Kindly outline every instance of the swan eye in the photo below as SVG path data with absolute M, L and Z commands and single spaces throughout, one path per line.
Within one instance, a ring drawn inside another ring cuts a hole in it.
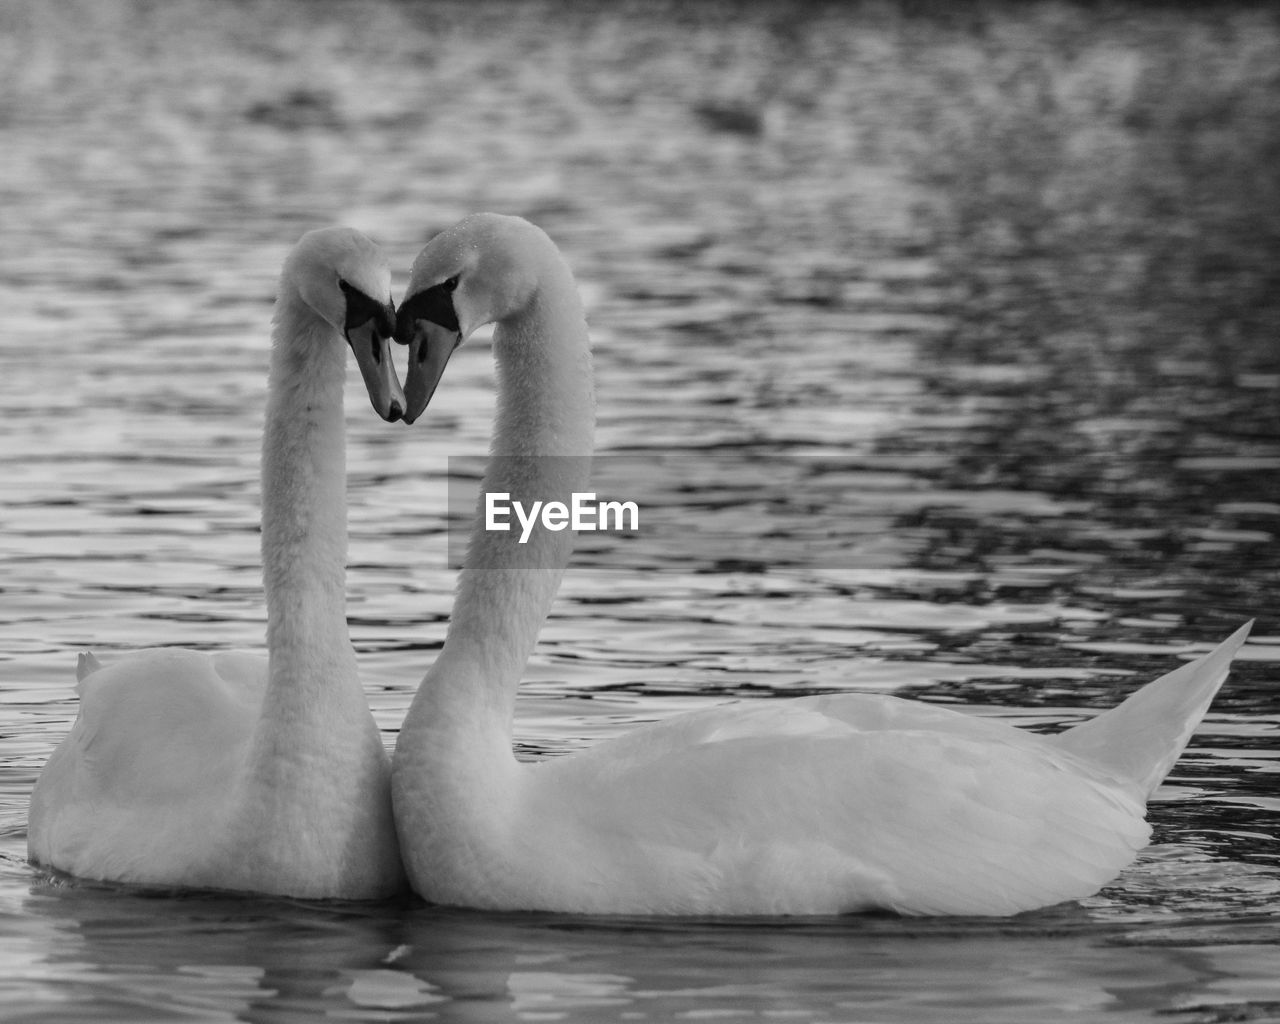
M 459 276 L 456 275 L 449 278 L 442 283 L 443 289 L 448 292 L 452 292 L 457 289 L 459 282 Z

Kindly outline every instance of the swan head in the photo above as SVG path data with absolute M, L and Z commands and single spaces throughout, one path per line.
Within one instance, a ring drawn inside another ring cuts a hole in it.
M 473 214 L 429 241 L 416 259 L 396 322 L 395 340 L 409 347 L 409 367 L 406 382 L 405 423 L 413 423 L 428 405 L 453 351 L 479 327 L 517 317 L 528 308 L 540 286 L 540 270 L 549 256 L 558 259 L 556 247 L 543 231 L 522 218 L 488 213 Z
M 334 227 L 311 231 L 302 237 L 285 262 L 283 277 L 313 313 L 341 333 L 353 352 L 375 412 L 390 423 L 401 418 L 407 402 L 391 361 L 390 344 L 395 328 L 395 308 L 391 298 L 390 268 L 378 247 L 364 235 L 350 228 Z

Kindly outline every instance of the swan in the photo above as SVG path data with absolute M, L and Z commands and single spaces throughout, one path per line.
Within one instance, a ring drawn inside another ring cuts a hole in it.
M 284 263 L 275 309 L 262 456 L 262 549 L 268 655 L 161 648 L 139 651 L 102 665 L 91 652 L 78 659 L 78 717 L 40 774 L 30 800 L 28 854 L 32 863 L 84 878 L 149 885 L 324 898 L 364 899 L 387 897 L 405 888 L 389 796 L 389 761 L 361 686 L 345 620 L 346 509 L 343 393 L 348 345 L 355 355 L 375 411 L 388 422 L 401 418 L 405 401 L 389 357 L 394 318 L 388 266 L 373 242 L 349 228 L 325 228 L 304 235 Z
M 849 694 L 724 704 L 648 724 L 582 751 L 525 765 L 512 756 L 512 719 L 519 680 L 572 548 L 572 533 L 539 530 L 522 546 L 477 519 L 444 645 L 415 694 L 394 751 L 391 792 L 409 883 L 427 901 L 478 908 L 632 915 L 784 915 L 886 910 L 909 915 L 1007 915 L 1090 895 L 1117 875 L 1149 840 L 1144 803 L 1182 751 L 1247 636 L 1247 624 L 1207 656 L 1174 670 L 1109 711 L 1058 735 L 1037 735 L 994 720 L 888 696 Z M 397 320 L 396 339 L 409 346 L 405 422 L 416 420 L 430 399 L 452 352 L 478 325 L 493 323 L 499 407 L 482 492 L 504 491 L 525 503 L 585 487 L 595 417 L 588 334 L 572 274 L 548 235 L 522 219 L 477 213 L 433 239 L 417 258 Z

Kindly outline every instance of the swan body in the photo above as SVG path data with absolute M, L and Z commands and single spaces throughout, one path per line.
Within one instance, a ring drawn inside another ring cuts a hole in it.
M 516 687 L 571 550 L 570 532 L 541 531 L 521 546 L 476 524 L 445 645 L 417 691 L 393 758 L 393 801 L 405 864 L 414 890 L 433 902 L 492 909 L 641 914 L 821 914 L 881 909 L 908 914 L 1006 915 L 1090 895 L 1117 875 L 1149 841 L 1144 804 L 1183 749 L 1249 632 L 1246 625 L 1212 652 L 1150 684 L 1115 708 L 1059 735 L 1037 735 L 994 720 L 892 697 L 857 694 L 732 703 L 677 716 L 570 755 L 522 765 L 512 756 L 511 733 Z M 522 220 L 477 214 L 430 242 L 415 263 L 395 336 L 410 346 L 406 420 L 421 414 L 453 349 L 476 326 L 492 320 L 500 391 L 493 450 L 482 488 L 529 500 L 586 486 L 589 460 L 542 458 L 590 454 L 593 418 L 588 338 L 571 274 L 548 237 Z
M 266 893 L 313 898 L 376 898 L 394 894 L 404 885 L 389 797 L 389 763 L 357 675 L 345 619 L 346 504 L 343 399 L 346 347 L 353 349 L 376 412 L 389 421 L 400 418 L 405 400 L 390 363 L 388 342 L 394 316 L 387 265 L 372 242 L 352 230 L 332 227 L 304 235 L 285 263 L 276 307 L 262 466 L 262 546 L 268 615 L 267 656 L 167 648 L 141 650 L 102 665 L 93 654 L 81 654 L 78 673 L 79 712 L 70 732 L 52 754 L 31 795 L 28 836 L 31 862 L 82 877 L 153 885 Z

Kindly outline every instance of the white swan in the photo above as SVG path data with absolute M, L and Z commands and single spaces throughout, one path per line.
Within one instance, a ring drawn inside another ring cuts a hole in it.
M 389 342 L 394 316 L 388 267 L 372 241 L 347 228 L 329 228 L 305 234 L 284 263 L 275 312 L 262 462 L 262 549 L 269 657 L 168 648 L 142 651 L 101 666 L 92 654 L 82 655 L 78 671 L 79 713 L 71 731 L 51 756 L 32 793 L 29 820 L 30 861 L 81 877 L 124 882 L 323 898 L 377 898 L 404 888 L 389 798 L 389 763 L 358 677 L 345 619 L 346 498 L 343 402 L 347 345 L 355 354 L 375 409 L 387 421 L 401 418 L 404 399 L 390 361 Z
M 990 719 L 885 696 L 846 695 L 728 704 L 671 718 L 571 755 L 520 765 L 512 755 L 512 716 L 520 674 L 557 588 L 572 542 L 570 532 L 537 531 L 526 546 L 484 529 L 474 532 L 445 645 L 415 696 L 393 755 L 393 800 L 409 881 L 428 901 L 484 908 L 639 914 L 800 914 L 885 909 L 911 914 L 1009 914 L 1092 894 L 1119 873 L 1148 841 L 1144 802 L 1181 752 L 1248 633 L 1247 625 L 1209 655 L 1175 670 L 1106 713 L 1057 736 L 1036 735 Z M 421 414 L 454 347 L 479 325 L 492 321 L 500 396 L 491 457 L 482 488 L 526 501 L 585 487 L 588 459 L 523 458 L 590 452 L 593 408 L 588 337 L 572 275 L 546 234 L 517 218 L 477 214 L 432 240 L 417 259 L 397 323 L 397 339 L 410 345 L 407 422 Z

